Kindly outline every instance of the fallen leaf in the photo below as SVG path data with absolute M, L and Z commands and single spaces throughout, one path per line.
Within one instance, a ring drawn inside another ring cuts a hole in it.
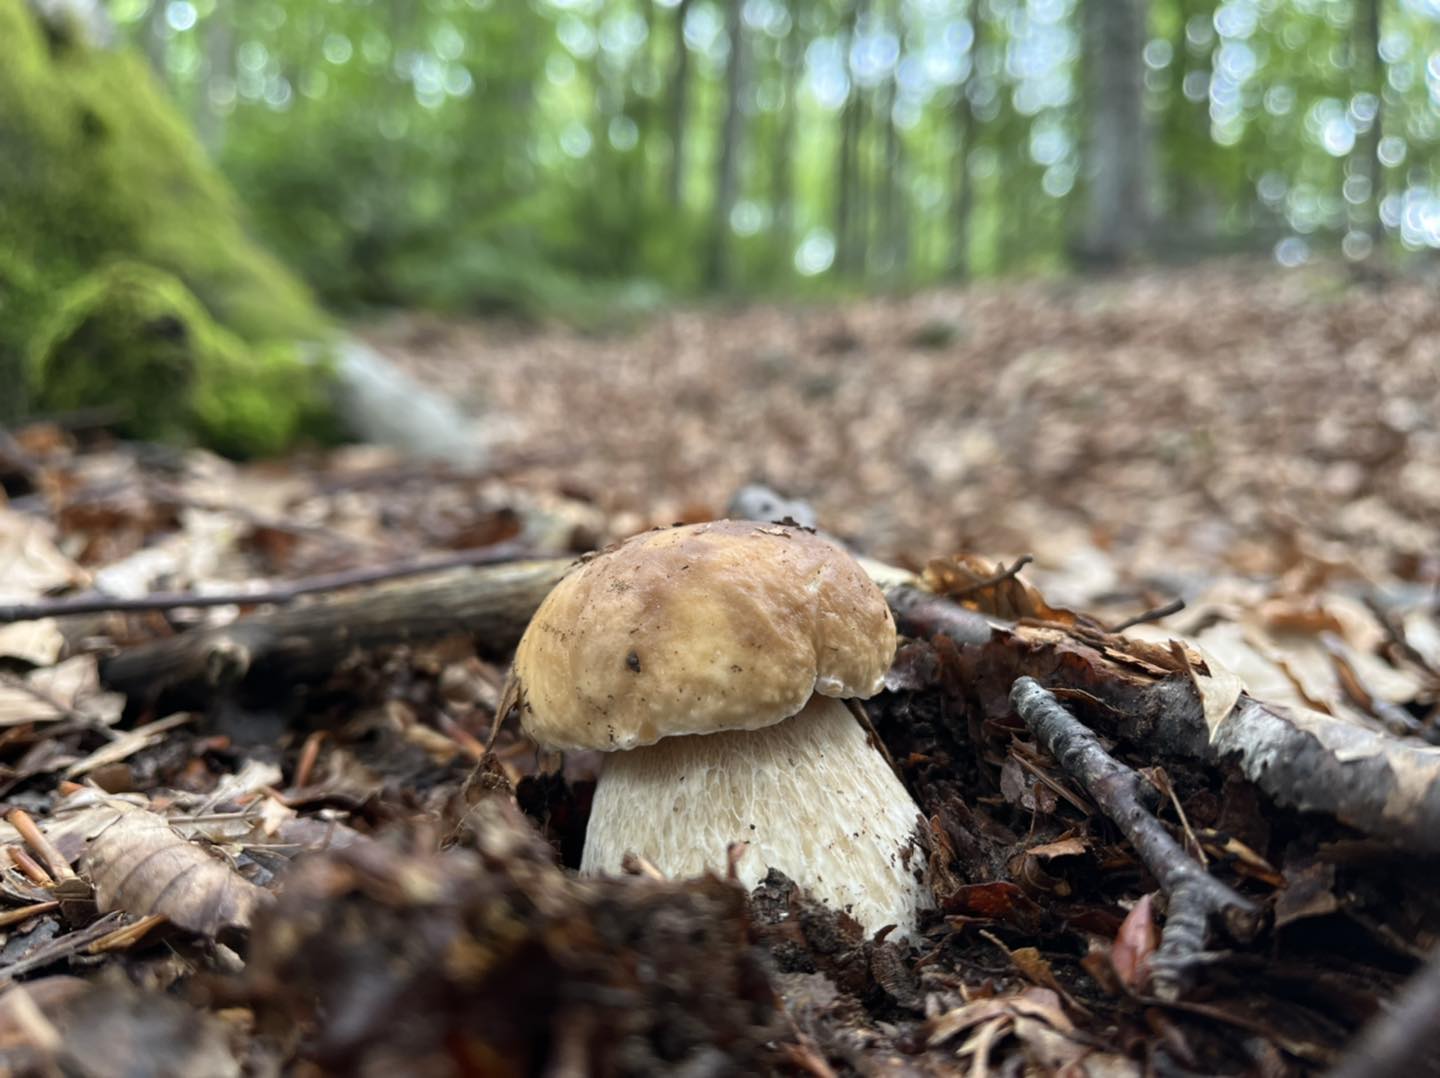
M 0 598 L 27 601 L 54 590 L 84 583 L 86 578 L 84 571 L 62 554 L 53 541 L 53 525 L 48 521 L 0 507 L 0 582 L 4 582 Z
M 65 641 L 56 620 L 51 617 L 32 621 L 24 621 L 0 626 L 0 657 L 20 660 L 35 666 L 50 666 L 58 660 L 63 650 Z
M 82 866 L 95 885 L 97 906 L 101 913 L 117 909 L 136 915 L 162 914 L 179 926 L 211 937 L 227 926 L 247 927 L 256 908 L 270 899 L 268 893 L 246 880 L 228 864 L 182 837 L 160 816 L 145 810 L 120 810 L 114 823 L 92 841 Z
M 76 656 L 56 665 L 33 670 L 23 678 L 0 675 L 0 727 L 55 720 L 77 715 L 105 725 L 116 722 L 123 711 L 124 697 L 119 694 L 103 692 L 100 688 L 96 658 L 89 654 Z
M 1134 906 L 1124 920 L 1113 944 L 1110 955 L 1112 966 L 1125 988 L 1138 993 L 1148 977 L 1149 959 L 1159 942 L 1153 919 L 1153 896 L 1147 893 Z

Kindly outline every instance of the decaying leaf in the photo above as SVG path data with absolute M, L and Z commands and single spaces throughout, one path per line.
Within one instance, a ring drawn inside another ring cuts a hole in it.
M 51 522 L 0 507 L 0 580 L 3 584 L 0 597 L 27 600 L 58 588 L 83 583 L 86 574 L 58 549 L 53 540 L 54 528 Z
M 1027 618 L 1067 625 L 1074 625 L 1078 619 L 1074 612 L 1051 607 L 1036 589 L 1008 571 L 1005 565 L 997 565 L 974 555 L 958 554 L 950 558 L 933 560 L 927 565 L 922 577 L 925 586 L 933 592 L 951 597 L 978 611 L 1008 620 Z
M 1139 899 L 1124 920 L 1111 949 L 1111 964 L 1122 984 L 1133 992 L 1139 992 L 1149 977 L 1149 958 L 1159 944 L 1153 917 L 1153 895 L 1147 894 Z
M 83 866 L 96 888 L 97 907 L 103 912 L 119 909 L 135 915 L 163 914 L 178 926 L 206 935 L 214 935 L 227 926 L 247 927 L 256 908 L 269 900 L 269 894 L 247 880 L 226 863 L 179 835 L 162 817 L 144 810 L 121 810 L 114 822 L 91 842 Z
M 95 656 L 79 655 L 53 666 L 44 666 L 21 678 L 9 675 L 0 676 L 0 726 L 12 726 L 30 722 L 52 721 L 75 714 L 106 725 L 117 721 L 124 707 L 124 696 L 101 691 Z

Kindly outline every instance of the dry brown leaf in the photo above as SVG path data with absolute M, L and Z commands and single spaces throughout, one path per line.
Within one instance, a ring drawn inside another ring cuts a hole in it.
M 103 692 L 100 687 L 96 658 L 87 654 L 76 656 L 57 665 L 33 670 L 23 678 L 0 676 L 0 727 L 55 720 L 76 715 L 107 725 L 117 721 L 123 709 L 124 697 L 119 694 Z
M 179 835 L 164 818 L 144 810 L 121 810 L 114 822 L 92 841 L 82 867 L 95 885 L 97 906 L 101 912 L 120 910 L 137 915 L 162 914 L 179 926 L 211 937 L 227 926 L 247 927 L 255 910 L 271 896 L 241 876 L 230 865 Z
M 48 521 L 0 507 L 0 599 L 27 601 L 54 590 L 85 583 L 87 578 L 83 570 L 62 554 L 53 541 L 53 525 Z
M 930 591 L 953 598 L 968 608 L 1008 620 L 1026 618 L 1066 625 L 1076 624 L 1077 618 L 1073 612 L 1051 607 L 1036 589 L 1017 576 L 1005 576 L 1007 567 L 977 556 L 962 553 L 943 559 L 934 559 L 927 564 L 921 578 L 925 587 Z M 992 583 L 984 583 L 1000 576 L 1005 578 Z
M 58 660 L 63 650 L 65 641 L 55 619 L 48 618 L 39 620 L 0 625 L 0 657 L 15 659 L 37 666 L 49 666 Z
M 1083 840 L 1075 836 L 1071 836 L 1029 848 L 1025 852 L 1033 856 L 1044 859 L 1049 859 L 1066 856 L 1073 856 L 1083 854 L 1088 848 L 1088 844 Z
M 178 713 L 126 732 L 94 752 L 70 765 L 65 772 L 65 777 L 73 780 L 81 777 L 104 766 L 122 761 L 145 748 L 161 742 L 168 731 L 191 721 L 192 716 L 187 713 Z
M 1153 918 L 1153 896 L 1147 893 L 1135 904 L 1122 923 L 1111 950 L 1111 963 L 1122 984 L 1133 992 L 1139 992 L 1148 978 L 1149 958 L 1158 945 L 1158 937 Z

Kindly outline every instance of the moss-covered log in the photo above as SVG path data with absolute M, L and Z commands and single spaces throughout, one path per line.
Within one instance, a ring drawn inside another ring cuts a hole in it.
M 261 420 L 256 404 L 294 411 L 280 396 L 257 397 L 257 390 L 288 367 L 287 379 L 310 379 L 296 343 L 326 339 L 331 328 L 304 286 L 246 235 L 235 199 L 140 58 L 128 52 L 92 48 L 77 28 L 38 19 L 23 0 L 0 0 L 0 36 L 6 56 L 0 67 L 0 315 L 0 376 L 7 387 L 23 386 L 22 373 L 40 376 L 30 393 L 48 407 L 116 402 L 89 394 L 96 388 L 113 393 L 141 389 L 156 406 L 135 426 L 138 433 L 192 434 L 233 452 L 268 452 L 295 431 L 293 415 Z M 17 417 L 26 405 L 21 392 L 0 393 L 0 419 Z M 108 346 L 87 354 L 93 385 L 75 381 L 82 350 L 98 339 Z M 159 331 L 167 319 L 184 324 L 182 344 Z M 156 384 L 181 391 L 173 405 L 157 401 Z M 116 350 L 121 337 L 138 326 L 134 348 Z M 141 305 L 129 313 L 120 309 L 131 298 Z M 145 382 L 162 370 L 164 382 Z

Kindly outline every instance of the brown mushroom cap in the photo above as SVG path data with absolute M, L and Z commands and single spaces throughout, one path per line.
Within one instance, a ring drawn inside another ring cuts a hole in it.
M 654 743 L 667 736 L 763 728 L 799 712 L 813 693 L 842 698 L 871 696 L 878 691 L 897 647 L 894 623 L 884 595 L 852 558 L 833 544 L 797 527 L 736 521 L 719 521 L 644 533 L 594 557 L 562 580 L 540 606 L 517 649 L 514 666 L 524 728 L 542 745 L 559 749 L 625 750 Z

